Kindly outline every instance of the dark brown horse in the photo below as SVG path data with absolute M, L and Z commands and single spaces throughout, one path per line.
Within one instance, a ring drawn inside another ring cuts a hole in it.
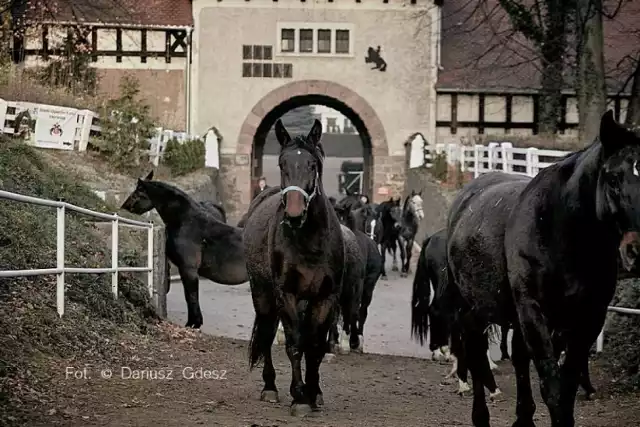
M 278 193 L 264 191 L 252 202 L 244 226 L 244 245 L 254 307 L 256 313 L 250 345 L 250 368 L 254 367 L 260 359 L 264 359 L 263 377 L 264 383 L 261 400 L 274 402 L 278 400 L 271 350 L 279 319 L 282 323 L 286 339 L 286 351 L 291 364 L 292 376 L 290 391 L 292 397 L 291 414 L 297 416 L 306 415 L 324 404 L 320 383 L 319 368 L 327 349 L 327 336 L 337 310 L 340 306 L 347 327 L 354 324 L 356 309 L 344 292 L 351 287 L 349 283 L 344 283 L 346 246 L 339 220 L 323 189 L 323 170 L 324 152 L 321 143 L 322 125 L 317 119 L 309 134 L 292 139 L 279 119 L 274 128 L 281 147 L 278 164 L 282 174 Z M 302 378 L 301 360 L 305 356 L 305 379 Z M 357 341 L 357 333 L 350 336 Z

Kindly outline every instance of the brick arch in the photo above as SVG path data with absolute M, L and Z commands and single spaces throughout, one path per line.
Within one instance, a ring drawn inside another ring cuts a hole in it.
M 252 154 L 255 134 L 263 119 L 273 110 L 286 101 L 292 98 L 313 95 L 326 96 L 342 103 L 360 117 L 366 128 L 371 142 L 371 154 L 374 159 L 378 156 L 389 156 L 388 145 L 383 125 L 378 116 L 368 102 L 355 92 L 348 88 L 335 82 L 320 80 L 302 80 L 289 83 L 274 89 L 262 98 L 252 109 L 245 119 L 241 128 L 237 148 L 237 153 Z

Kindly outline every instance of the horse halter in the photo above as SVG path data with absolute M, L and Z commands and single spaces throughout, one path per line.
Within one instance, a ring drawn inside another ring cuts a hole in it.
M 308 208 L 310 203 L 316 195 L 320 193 L 318 186 L 319 175 L 317 171 L 316 173 L 313 191 L 309 194 L 302 188 L 298 186 L 292 185 L 288 186 L 280 190 L 281 198 L 281 202 L 283 206 L 286 206 L 286 202 L 285 198 L 286 194 L 292 191 L 296 191 L 300 193 L 303 197 L 305 201 L 305 206 L 303 211 L 302 218 L 297 228 L 303 227 L 302 226 L 306 220 Z M 290 227 L 293 227 L 285 213 L 285 217 L 282 222 L 286 224 Z

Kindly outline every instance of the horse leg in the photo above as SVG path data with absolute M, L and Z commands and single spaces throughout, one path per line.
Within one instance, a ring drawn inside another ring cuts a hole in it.
M 486 354 L 488 346 L 487 338 L 483 331 L 477 327 L 477 322 L 468 313 L 463 320 L 464 323 L 462 328 L 464 344 L 464 352 L 472 378 L 473 399 L 472 416 L 472 422 L 475 427 L 490 427 L 490 416 L 485 397 L 485 372 L 490 371 Z
M 297 300 L 295 295 L 290 293 L 283 293 L 282 298 L 280 316 L 283 326 L 286 338 L 286 352 L 291 364 L 292 374 L 292 378 L 290 388 L 290 393 L 293 399 L 290 412 L 294 416 L 303 416 L 312 411 L 305 393 L 305 385 L 302 379 L 301 364 L 303 344 L 302 340 L 299 316 L 297 308 Z M 297 273 L 289 273 L 285 281 L 284 289 L 293 289 L 295 285 L 287 283 L 292 280 L 292 276 Z
M 359 340 L 359 347 L 355 350 L 361 353 L 363 352 L 364 342 L 363 332 L 365 323 L 368 315 L 368 308 L 371 304 L 373 292 L 375 288 L 377 277 L 373 276 L 368 276 L 364 283 L 358 318 L 358 327 L 357 331 Z
M 183 284 L 188 313 L 187 323 L 186 323 L 185 327 L 190 327 L 198 330 L 203 324 L 203 318 L 199 303 L 199 277 L 196 265 L 190 266 L 187 264 L 182 264 L 179 268 L 179 273 Z
M 389 244 L 389 248 L 392 252 L 392 271 L 396 272 L 398 271 L 397 258 L 397 243 L 395 240 Z
M 533 418 L 536 408 L 533 398 L 530 377 L 530 357 L 522 334 L 517 326 L 515 325 L 512 342 L 512 363 L 515 369 L 517 393 L 516 412 L 516 420 L 512 427 L 535 427 Z
M 325 354 L 325 350 L 327 346 L 326 339 L 328 330 L 332 322 L 332 313 L 335 309 L 336 304 L 334 298 L 330 298 L 314 303 L 310 308 L 310 317 L 306 325 L 306 330 L 308 339 L 305 346 L 305 373 L 306 391 L 311 409 L 315 410 L 324 405 L 323 394 L 320 387 L 319 369 Z
M 275 403 L 279 402 L 279 398 L 277 388 L 275 383 L 276 373 L 273 365 L 272 354 L 272 346 L 279 323 L 274 301 L 270 301 L 264 294 L 253 298 L 256 315 L 255 314 L 254 328 L 250 345 L 252 362 L 257 360 L 261 354 L 264 358 L 264 363 L 262 375 L 264 383 L 264 387 L 262 391 L 260 400 Z
M 470 390 L 467 377 L 468 371 L 467 358 L 466 360 L 464 345 L 462 338 L 460 326 L 456 321 L 451 328 L 451 352 L 455 358 L 453 368 L 447 377 L 451 377 L 455 373 L 458 378 L 458 389 L 457 393 L 461 396 L 466 392 Z
M 380 255 L 381 253 L 382 267 L 382 272 L 381 277 L 383 280 L 387 280 L 386 267 L 386 253 L 388 249 L 387 243 L 383 241 L 380 246 L 381 246 L 381 250 Z
M 508 324 L 506 324 L 501 326 L 501 342 L 500 346 L 501 356 L 501 360 L 509 360 L 510 358 L 508 350 L 508 335 L 509 329 L 510 329 Z
M 328 332 L 328 337 L 324 357 L 324 361 L 328 363 L 332 361 L 335 357 L 338 352 L 339 342 L 339 335 L 338 327 L 339 317 L 337 312 L 334 308 L 334 312 L 329 320 L 330 324 Z
M 592 400 L 593 396 L 596 392 L 596 390 L 592 384 L 590 378 L 588 363 L 588 356 L 581 359 L 580 374 L 580 384 L 585 392 L 585 398 L 588 400 Z
M 409 260 L 410 258 L 407 251 L 408 251 L 409 242 L 408 240 L 400 239 L 399 242 L 401 261 L 401 277 L 407 277 L 408 273 Z

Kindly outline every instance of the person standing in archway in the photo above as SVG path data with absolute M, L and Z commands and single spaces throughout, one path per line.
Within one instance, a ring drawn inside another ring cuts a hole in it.
M 263 176 L 261 177 L 260 177 L 258 181 L 258 185 L 255 190 L 253 198 L 255 199 L 259 194 L 269 188 L 267 184 L 266 178 Z

